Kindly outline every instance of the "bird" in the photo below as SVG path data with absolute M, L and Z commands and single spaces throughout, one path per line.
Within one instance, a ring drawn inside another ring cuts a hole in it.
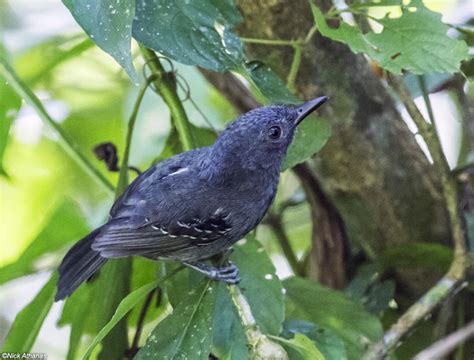
M 276 194 L 282 163 L 298 126 L 305 118 L 328 100 L 325 95 L 303 103 L 299 106 L 273 105 L 254 109 L 242 115 L 228 125 L 211 146 L 194 149 L 171 157 L 153 166 L 135 178 L 113 205 L 107 222 L 76 243 L 66 254 L 59 267 L 59 276 L 55 300 L 59 301 L 69 296 L 84 282 L 92 277 L 109 259 L 138 256 L 158 261 L 176 261 L 213 279 L 236 285 L 240 280 L 239 269 L 230 261 L 217 267 L 205 262 L 213 256 L 224 253 L 258 225 L 270 206 Z

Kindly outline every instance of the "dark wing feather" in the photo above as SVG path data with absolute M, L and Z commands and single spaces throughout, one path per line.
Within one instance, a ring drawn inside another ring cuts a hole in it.
M 223 237 L 231 230 L 231 226 L 228 220 L 228 216 L 219 209 L 206 219 L 193 218 L 174 221 L 166 226 L 151 221 L 137 228 L 130 227 L 130 219 L 119 219 L 110 221 L 103 229 L 94 242 L 92 249 L 99 252 L 104 257 L 121 257 L 135 255 L 154 257 L 167 257 L 178 251 L 195 247 L 206 246 Z

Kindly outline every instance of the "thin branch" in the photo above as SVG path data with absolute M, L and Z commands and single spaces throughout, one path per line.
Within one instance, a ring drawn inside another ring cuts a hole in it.
M 417 126 L 419 131 L 426 143 L 433 159 L 433 164 L 440 174 L 442 188 L 450 223 L 450 227 L 454 245 L 454 259 L 446 275 L 419 300 L 407 310 L 385 334 L 382 340 L 371 346 L 365 355 L 365 359 L 378 359 L 384 357 L 395 348 L 402 338 L 408 334 L 419 322 L 430 316 L 435 309 L 444 301 L 458 292 L 465 285 L 465 278 L 472 265 L 467 253 L 465 238 L 463 232 L 461 219 L 458 207 L 458 193 L 456 179 L 452 174 L 442 149 L 439 139 L 436 135 L 435 128 L 429 125 L 419 110 L 405 87 L 398 78 L 391 74 L 387 74 L 388 82 L 396 92 Z
M 124 152 L 122 160 L 118 183 L 116 190 L 116 197 L 120 196 L 126 188 L 128 186 L 129 180 L 128 172 L 129 168 L 128 161 L 129 163 L 129 157 L 134 127 L 140 106 L 147 89 L 148 89 L 150 83 L 155 80 L 157 76 L 153 74 L 153 75 L 147 78 L 145 82 L 140 89 L 137 97 L 131 114 L 129 119 L 126 139 L 126 143 Z
M 304 270 L 301 266 L 291 246 L 290 242 L 284 229 L 282 223 L 281 215 L 273 212 L 269 212 L 266 219 L 266 223 L 270 228 L 275 235 L 283 251 L 294 274 L 300 276 L 304 276 Z
M 272 341 L 266 336 L 259 329 L 248 302 L 241 292 L 238 286 L 234 285 L 227 285 L 232 299 L 236 307 L 244 329 L 247 341 L 251 348 L 251 359 L 264 359 L 287 360 L 288 356 L 285 350 L 279 344 Z
M 289 90 L 293 93 L 295 92 L 295 84 L 297 75 L 300 67 L 302 56 L 302 46 L 298 44 L 299 45 L 294 45 L 294 53 L 292 62 L 287 78 L 287 86 Z
M 53 129 L 54 129 L 59 136 L 59 143 L 63 148 L 67 154 L 71 156 L 88 174 L 107 189 L 111 194 L 114 190 L 114 187 L 102 173 L 95 167 L 92 164 L 79 147 L 65 132 L 57 122 L 55 122 L 46 110 L 42 103 L 30 88 L 21 80 L 7 61 L 0 55 L 0 73 L 13 87 L 20 96 L 35 110 L 39 117 Z
M 425 360 L 442 358 L 446 356 L 452 352 L 457 346 L 463 343 L 469 339 L 469 338 L 474 337 L 474 321 L 472 321 L 462 328 L 452 333 L 446 337 L 436 342 L 426 349 L 419 353 L 415 356 L 414 360 Z
M 178 131 L 179 137 L 184 150 L 188 151 L 194 148 L 194 143 L 190 128 L 189 121 L 183 106 L 177 94 L 176 87 L 176 82 L 173 73 L 167 73 L 162 66 L 158 57 L 154 51 L 140 45 L 140 50 L 145 60 L 145 64 L 150 68 L 153 74 L 156 74 L 156 78 L 153 82 L 157 90 L 169 108 L 172 117 L 175 125 Z
M 264 39 L 248 38 L 244 38 L 240 37 L 241 41 L 245 43 L 259 44 L 264 45 L 285 46 L 294 46 L 297 42 L 298 44 L 298 40 L 291 40 L 271 39 Z
M 127 357 L 130 359 L 133 359 L 139 349 L 139 343 L 143 327 L 148 309 L 150 307 L 153 297 L 156 292 L 155 288 L 154 290 L 150 291 L 146 298 L 142 308 L 140 312 L 139 317 L 137 322 L 136 331 L 130 348 L 127 353 Z M 158 292 L 160 289 L 158 287 Z
M 428 113 L 432 126 L 436 128 L 435 117 L 434 119 L 434 114 L 429 96 L 429 93 L 427 89 L 426 82 L 423 75 L 419 75 L 418 77 L 417 75 L 419 85 Z

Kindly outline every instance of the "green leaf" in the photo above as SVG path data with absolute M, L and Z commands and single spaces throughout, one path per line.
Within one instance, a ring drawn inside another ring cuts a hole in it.
M 229 30 L 241 21 L 241 17 L 232 0 L 204 0 L 198 1 L 176 0 L 159 0 L 157 1 L 137 1 L 136 18 L 133 24 L 133 36 L 146 46 L 157 51 L 170 58 L 185 64 L 199 66 L 221 72 L 231 69 L 240 69 L 243 61 L 243 52 L 240 39 Z
M 77 22 L 97 45 L 103 50 L 109 54 L 123 67 L 134 82 L 138 82 L 138 78 L 132 63 L 131 47 L 132 29 L 132 24 L 135 14 L 135 1 L 131 0 L 127 1 L 103 0 L 94 1 L 90 0 L 63 0 L 63 2 L 68 8 Z
M 258 89 L 271 103 L 292 104 L 298 103 L 298 99 L 289 91 L 285 84 L 269 66 L 259 61 L 250 61 L 245 64 L 245 68 L 247 73 L 242 75 L 248 75 L 248 78 L 255 84 Z
M 4 153 L 8 142 L 10 128 L 21 106 L 21 98 L 16 93 L 13 88 L 9 86 L 5 78 L 0 75 L 0 94 L 1 98 L 0 105 L 0 176 L 7 176 L 3 164 Z M 0 42 L 0 57 L 6 58 L 6 51 Z
M 389 306 L 389 302 L 394 298 L 395 286 L 394 282 L 390 280 L 380 281 L 379 277 L 381 273 L 380 267 L 374 264 L 367 264 L 359 267 L 356 274 L 344 291 L 347 296 L 352 299 L 361 303 L 365 308 L 369 312 L 380 317 Z
M 322 149 L 322 148 L 326 143 L 331 135 L 331 128 L 329 122 L 324 119 L 313 117 L 315 116 L 310 116 L 310 118 L 306 119 L 299 125 L 294 138 L 288 150 L 286 157 L 283 162 L 282 167 L 282 171 L 286 170 L 293 167 L 298 164 L 303 162 Z
M 214 317 L 212 341 L 212 352 L 218 359 L 231 359 L 239 360 L 248 359 L 250 355 L 247 344 L 247 340 L 236 308 L 232 300 L 227 287 L 224 283 L 219 283 L 217 291 L 217 298 L 214 313 Z
M 213 315 L 217 292 L 213 282 L 208 279 L 203 279 L 196 287 L 189 292 L 173 310 L 173 313 L 160 322 L 152 332 L 148 338 L 145 345 L 134 358 L 138 360 L 145 359 L 185 359 L 189 358 L 196 359 L 208 360 L 209 356 L 212 338 L 212 333 Z
M 454 73 L 459 71 L 461 61 L 468 59 L 468 48 L 465 42 L 450 38 L 447 34 L 449 27 L 441 21 L 441 15 L 426 8 L 421 0 L 413 0 L 406 7 L 402 7 L 403 12 L 401 17 L 397 18 L 386 17 L 375 20 L 382 25 L 384 30 L 380 33 L 370 32 L 363 34 L 358 27 L 350 25 L 342 21 L 338 28 L 330 28 L 321 12 L 315 5 L 311 3 L 314 19 L 322 35 L 346 44 L 356 53 L 365 53 L 374 60 L 382 67 L 391 72 L 398 74 L 405 70 L 418 74 L 424 74 L 438 72 Z
M 232 261 L 240 268 L 241 281 L 239 285 L 243 289 L 243 294 L 247 298 L 253 314 L 259 327 L 264 333 L 274 335 L 280 334 L 285 313 L 283 287 L 281 282 L 276 274 L 276 270 L 271 260 L 260 243 L 252 236 L 248 235 L 245 239 L 234 247 L 234 252 L 231 256 Z
M 326 328 L 323 328 L 311 322 L 299 320 L 288 320 L 284 322 L 282 336 L 288 339 L 292 338 L 295 334 L 300 333 L 305 335 L 314 342 L 317 348 L 327 360 L 335 359 L 340 360 L 347 360 L 347 354 L 343 341 L 332 331 Z
M 370 342 L 378 340 L 383 334 L 382 326 L 379 320 L 374 316 L 366 312 L 361 305 L 348 299 L 343 293 L 323 286 L 317 283 L 306 280 L 297 277 L 293 277 L 284 281 L 284 285 L 287 291 L 286 304 L 287 318 L 300 319 L 310 321 L 322 327 L 331 329 L 338 336 L 344 341 L 349 359 L 360 359 L 366 348 Z
M 78 239 L 86 233 L 89 229 L 79 208 L 69 200 L 66 200 L 58 205 L 49 218 L 49 221 L 43 229 L 23 253 L 16 262 L 0 268 L 0 284 L 1 284 L 19 277 L 28 275 L 38 271 L 40 262 L 48 261 L 48 256 L 53 255 L 73 241 Z
M 36 296 L 16 317 L 11 327 L 3 345 L 1 352 L 13 352 L 17 353 L 30 352 L 33 346 L 44 321 L 49 312 L 54 300 L 54 296 L 56 289 L 57 274 L 54 273 Z
M 103 327 L 90 344 L 82 358 L 85 359 L 89 358 L 94 348 L 100 343 L 119 321 L 125 317 L 133 308 L 153 290 L 159 285 L 160 281 L 159 279 L 145 285 L 134 291 L 125 297 L 120 303 L 115 312 L 113 316 L 107 324 Z
M 279 342 L 284 347 L 288 354 L 291 360 L 323 360 L 325 359 L 323 355 L 316 347 L 313 341 L 303 334 L 298 333 L 290 340 L 279 337 L 270 337 Z

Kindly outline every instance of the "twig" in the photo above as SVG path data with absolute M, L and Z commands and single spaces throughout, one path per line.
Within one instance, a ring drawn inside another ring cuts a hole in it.
M 260 331 L 255 320 L 248 302 L 236 285 L 227 285 L 232 299 L 236 307 L 244 329 L 248 344 L 251 346 L 251 359 L 264 359 L 287 360 L 288 356 L 285 350 L 278 344 L 272 341 Z
M 116 190 L 116 197 L 120 196 L 128 185 L 129 181 L 128 172 L 129 167 L 128 164 L 132 138 L 133 134 L 133 130 L 141 103 L 146 92 L 151 82 L 155 80 L 157 76 L 156 74 L 152 74 L 151 76 L 147 78 L 145 82 L 140 89 L 137 97 L 131 114 L 129 119 L 126 139 L 126 143 L 121 165 L 121 170 L 119 176 L 118 184 Z
M 153 74 L 156 74 L 156 78 L 153 82 L 157 90 L 169 108 L 170 112 L 179 135 L 180 140 L 185 151 L 191 150 L 194 146 L 194 143 L 191 132 L 188 119 L 182 103 L 179 98 L 176 91 L 176 82 L 173 74 L 167 73 L 164 69 L 154 51 L 140 45 L 140 50 L 145 60 L 146 65 L 151 69 Z
M 472 263 L 468 258 L 461 220 L 458 210 L 458 196 L 456 179 L 452 175 L 448 164 L 441 147 L 439 140 L 434 131 L 435 128 L 429 125 L 419 110 L 405 87 L 398 78 L 391 74 L 386 74 L 389 83 L 399 95 L 402 102 L 418 127 L 419 131 L 426 143 L 433 159 L 433 164 L 440 174 L 442 189 L 446 204 L 454 246 L 454 259 L 446 275 L 418 301 L 407 310 L 385 334 L 382 340 L 371 346 L 365 355 L 365 359 L 378 359 L 383 358 L 394 349 L 401 339 L 408 334 L 417 323 L 430 316 L 437 307 L 448 298 L 458 292 L 465 284 L 465 276 Z
M 293 46 L 294 48 L 294 53 L 292 63 L 287 78 L 287 86 L 289 90 L 293 93 L 295 92 L 295 85 L 296 79 L 301 62 L 302 56 L 302 46 L 299 44 Z
M 128 359 L 133 359 L 140 347 L 138 347 L 143 327 L 145 319 L 148 309 L 151 304 L 153 297 L 156 292 L 155 288 L 148 294 L 141 310 L 139 316 L 137 323 L 136 331 L 130 348 L 127 353 Z M 158 290 L 159 292 L 159 287 Z
M 438 359 L 442 358 L 450 353 L 459 345 L 463 343 L 470 338 L 474 336 L 474 321 L 472 321 L 462 328 L 452 333 L 444 338 L 439 340 L 426 349 L 419 353 L 415 356 L 414 360 L 429 360 Z
M 54 129 L 59 136 L 59 143 L 63 148 L 67 154 L 71 156 L 82 168 L 98 182 L 104 186 L 111 194 L 114 190 L 114 187 L 100 171 L 90 163 L 89 159 L 85 156 L 77 144 L 73 142 L 57 122 L 55 122 L 46 110 L 42 103 L 34 93 L 18 76 L 13 69 L 4 58 L 0 55 L 0 73 L 13 87 L 16 91 L 37 113 L 40 118 L 52 128 Z
M 267 216 L 266 223 L 270 228 L 273 232 L 278 240 L 283 251 L 294 274 L 300 276 L 304 276 L 304 271 L 297 258 L 292 248 L 286 233 L 283 227 L 282 222 L 281 215 L 270 211 Z

